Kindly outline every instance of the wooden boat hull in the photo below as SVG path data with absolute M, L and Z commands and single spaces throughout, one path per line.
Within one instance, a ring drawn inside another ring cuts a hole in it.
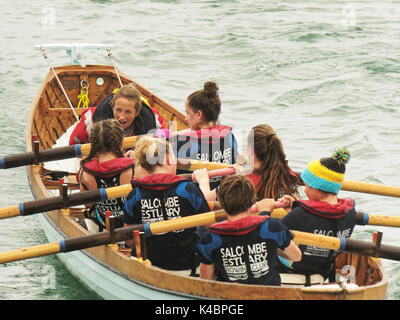
M 149 266 L 131 258 L 119 249 L 117 245 L 106 245 L 77 252 L 65 253 L 58 255 L 71 271 L 89 287 L 106 299 L 230 299 L 234 300 L 247 299 L 255 300 L 259 299 L 286 300 L 311 299 L 325 300 L 338 299 L 384 299 L 386 295 L 388 279 L 380 260 L 352 254 L 342 254 L 337 264 L 338 270 L 345 265 L 351 265 L 355 268 L 357 289 L 325 286 L 301 288 L 233 284 L 214 281 L 205 281 L 198 278 L 177 275 L 153 266 Z M 33 150 L 32 136 L 37 134 L 41 149 L 50 148 L 76 120 L 60 90 L 53 75 L 49 72 L 33 104 L 27 119 L 26 139 L 28 152 Z M 77 105 L 77 96 L 79 92 L 79 83 L 83 78 L 89 82 L 89 99 L 96 105 L 118 86 L 117 77 L 112 68 L 103 66 L 68 66 L 55 69 L 66 89 L 73 105 Z M 50 241 L 58 241 L 64 238 L 76 237 L 89 233 L 74 219 L 82 216 L 82 211 L 78 208 L 68 210 L 57 210 L 41 214 L 40 220 Z M 58 188 L 43 178 L 44 167 L 40 164 L 27 166 L 27 172 L 32 191 L 37 200 L 53 196 L 50 190 Z M 148 90 L 137 84 L 138 88 L 153 107 L 157 108 L 166 121 L 176 121 L 178 131 L 187 127 L 183 115 Z M 96 80 L 99 76 L 105 79 L 105 87 L 96 88 Z M 122 74 L 122 83 L 135 82 Z

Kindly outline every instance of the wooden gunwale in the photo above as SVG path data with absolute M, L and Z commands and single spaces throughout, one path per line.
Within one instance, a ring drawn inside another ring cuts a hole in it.
M 343 255 L 346 259 L 340 266 L 345 264 L 352 265 L 356 268 L 370 268 L 370 273 L 366 276 L 367 272 L 363 275 L 357 274 L 356 282 L 366 286 L 361 286 L 357 289 L 348 291 L 344 290 L 333 292 L 329 292 L 320 287 L 315 289 L 309 288 L 294 288 L 232 284 L 213 281 L 206 281 L 191 277 L 179 276 L 153 266 L 147 266 L 126 256 L 112 245 L 108 245 L 84 250 L 106 265 L 143 285 L 185 296 L 202 298 L 239 300 L 244 299 L 270 299 L 274 300 L 285 299 L 291 300 L 306 299 L 320 300 L 325 299 L 385 299 L 388 282 L 388 278 L 379 259 L 357 257 L 357 255 Z M 50 117 L 56 117 L 57 121 L 52 123 L 61 127 L 62 119 L 71 120 L 69 124 L 61 128 L 63 130 L 74 122 L 73 113 L 69 108 L 52 108 L 43 105 L 43 93 L 51 81 L 55 81 L 54 76 L 49 72 L 34 100 L 27 119 L 26 138 L 28 152 L 33 151 L 32 140 L 32 133 L 37 134 L 42 148 L 47 148 L 51 146 L 46 133 L 51 131 L 44 125 L 43 118 Z M 78 209 L 72 214 L 56 210 L 45 214 L 62 234 L 68 237 L 76 237 L 88 233 L 73 218 L 80 215 Z M 32 165 L 27 167 L 28 176 L 35 199 L 41 199 L 52 196 L 47 188 L 55 188 L 52 184 L 46 186 L 40 175 L 43 171 L 41 165 Z M 84 75 L 96 75 L 116 77 L 112 67 L 90 65 L 84 70 L 78 66 L 56 67 L 56 71 L 61 79 L 65 74 Z M 162 108 L 174 114 L 176 119 L 184 123 L 184 116 L 148 90 L 123 74 L 119 74 L 123 83 L 134 82 L 143 95 L 157 108 Z M 54 135 L 49 140 L 54 143 Z

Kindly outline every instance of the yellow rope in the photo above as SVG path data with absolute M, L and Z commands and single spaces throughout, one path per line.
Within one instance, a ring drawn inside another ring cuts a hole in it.
M 88 88 L 85 86 L 83 86 L 81 90 L 80 96 L 79 94 L 78 97 L 79 100 L 77 108 L 87 108 L 89 105 Z

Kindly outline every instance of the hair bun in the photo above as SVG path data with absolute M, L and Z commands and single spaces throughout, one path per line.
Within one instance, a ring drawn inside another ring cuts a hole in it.
M 210 82 L 205 82 L 203 88 L 203 94 L 209 97 L 214 97 L 218 95 L 218 90 L 219 90 L 218 86 L 215 82 L 209 81 Z
M 332 156 L 332 157 L 339 165 L 343 165 L 347 164 L 351 157 L 350 152 L 346 147 L 340 147 L 335 150 Z

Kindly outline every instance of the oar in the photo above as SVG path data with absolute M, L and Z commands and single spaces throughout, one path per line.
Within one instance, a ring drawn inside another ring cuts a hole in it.
M 363 182 L 348 180 L 344 180 L 342 183 L 341 190 L 356 192 L 372 194 L 387 196 L 394 197 L 400 197 L 400 187 L 393 186 L 389 186 L 378 184 Z M 301 172 L 294 172 L 299 178 L 301 180 Z
M 6 156 L 0 158 L 0 169 L 4 169 L 53 161 L 85 156 L 89 154 L 91 148 L 90 144 L 80 144 L 43 150 L 39 151 L 38 143 L 34 143 L 34 152 L 30 152 Z M 395 197 L 400 197 L 400 187 L 383 185 L 370 183 L 345 180 L 342 184 L 342 190 L 364 193 Z M 206 161 L 186 159 L 178 159 L 178 168 L 184 170 L 193 171 L 197 169 L 206 168 L 209 170 L 221 169 L 229 167 L 230 165 L 222 163 L 206 162 Z M 126 149 L 135 147 L 137 140 L 142 136 L 124 137 L 123 148 Z M 300 177 L 300 173 L 295 173 Z
M 67 194 L 67 190 L 65 187 L 63 194 L 59 196 L 37 200 L 25 202 L 16 205 L 0 208 L 0 219 L 4 219 L 19 216 L 25 216 L 48 211 L 70 207 L 100 201 L 127 196 L 132 189 L 131 183 L 119 186 L 99 189 Z M 400 227 L 400 217 L 375 214 L 369 214 L 361 212 L 357 212 L 356 223 L 360 225 L 370 225 L 394 227 Z M 288 213 L 283 209 L 275 209 L 272 213 L 272 217 L 277 218 L 281 218 Z M 277 204 L 275 207 L 282 206 L 281 204 Z M 218 209 L 218 203 L 214 207 Z
M 190 159 L 178 158 L 177 161 L 177 168 L 180 169 L 189 171 L 193 171 L 197 169 L 200 169 L 205 168 L 209 171 L 211 170 L 224 169 L 232 167 L 232 165 L 221 163 L 211 162 L 198 160 Z
M 18 216 L 24 216 L 48 211 L 70 207 L 94 202 L 107 200 L 113 198 L 119 198 L 128 195 L 132 188 L 131 183 L 119 186 L 79 192 L 70 194 L 67 194 L 66 189 L 63 189 L 64 191 L 62 195 L 48 198 L 21 203 L 17 205 L 6 207 L 0 209 L 0 219 Z
M 356 225 L 370 225 L 392 227 L 400 227 L 400 216 L 393 216 L 377 214 L 369 214 L 364 212 L 356 211 Z M 287 203 L 276 201 L 275 204 L 275 208 L 272 212 L 270 216 L 277 219 L 281 219 L 289 213 L 284 209 L 279 209 L 287 207 Z M 218 201 L 214 201 L 209 204 L 211 209 L 211 205 L 213 209 L 218 210 L 223 208 Z M 258 212 L 254 204 L 251 208 L 252 215 Z
M 226 218 L 226 213 L 222 210 L 220 210 L 191 216 L 159 222 L 131 226 L 75 238 L 71 238 L 56 242 L 0 253 L 0 263 L 5 263 L 57 253 L 74 251 L 127 240 L 134 238 L 133 231 L 137 230 L 144 231 L 147 236 L 173 231 L 196 227 L 197 226 L 208 225 Z M 318 247 L 336 250 L 340 252 L 346 251 L 351 252 L 400 261 L 400 247 L 379 244 L 379 248 L 375 243 L 349 239 L 331 237 L 296 231 L 292 231 L 294 236 L 294 240 L 297 244 L 310 245 Z
M 51 161 L 62 160 L 70 158 L 86 156 L 89 154 L 91 148 L 91 144 L 77 144 L 68 146 L 60 147 L 56 147 L 51 149 L 39 150 L 37 141 L 34 145 L 34 151 L 30 152 L 13 155 L 5 156 L 0 158 L 0 169 L 5 169 L 28 165 L 37 164 L 43 162 L 47 162 Z M 136 144 L 136 141 L 143 136 L 133 136 L 124 138 L 123 143 L 123 149 L 133 148 Z
M 400 216 L 393 216 L 377 214 L 369 214 L 364 212 L 356 211 L 356 225 L 371 225 L 378 226 L 395 227 L 400 228 Z M 271 213 L 271 217 L 279 219 L 284 217 L 288 212 L 282 209 L 276 209 Z
M 377 184 L 364 182 L 360 182 L 348 180 L 344 180 L 341 189 L 347 191 L 373 194 L 394 197 L 400 197 L 400 187 L 393 186 L 389 186 Z M 207 170 L 211 170 L 227 168 L 231 167 L 231 165 L 222 163 L 216 163 L 197 160 L 183 159 L 178 159 L 177 168 L 185 170 L 193 171 L 197 169 L 206 168 Z M 301 173 L 297 172 L 296 171 L 296 175 L 300 178 Z
M 364 193 L 380 195 L 394 197 L 400 197 L 400 187 L 391 186 L 362 182 L 348 180 L 344 180 L 341 189 L 344 190 L 348 191 Z
M 39 200 L 30 201 L 11 206 L 0 208 L 0 219 L 4 219 L 17 216 L 25 216 L 38 213 L 59 209 L 100 201 L 104 201 L 113 198 L 118 198 L 127 196 L 132 189 L 131 183 L 119 186 L 79 192 L 70 194 L 67 194 L 67 188 L 63 188 L 63 192 L 62 195 L 55 197 L 51 197 Z M 230 167 L 228 171 L 227 169 L 210 171 L 208 173 L 211 177 L 225 174 L 229 174 L 233 171 Z M 189 174 L 189 179 L 192 178 L 192 174 Z
M 209 177 L 210 178 L 219 176 L 223 176 L 235 174 L 236 170 L 232 167 L 227 167 L 229 168 L 226 168 L 211 170 L 207 172 Z M 193 180 L 195 182 L 196 180 L 194 174 L 195 173 L 188 173 L 186 174 L 179 174 L 179 176 L 189 179 Z

